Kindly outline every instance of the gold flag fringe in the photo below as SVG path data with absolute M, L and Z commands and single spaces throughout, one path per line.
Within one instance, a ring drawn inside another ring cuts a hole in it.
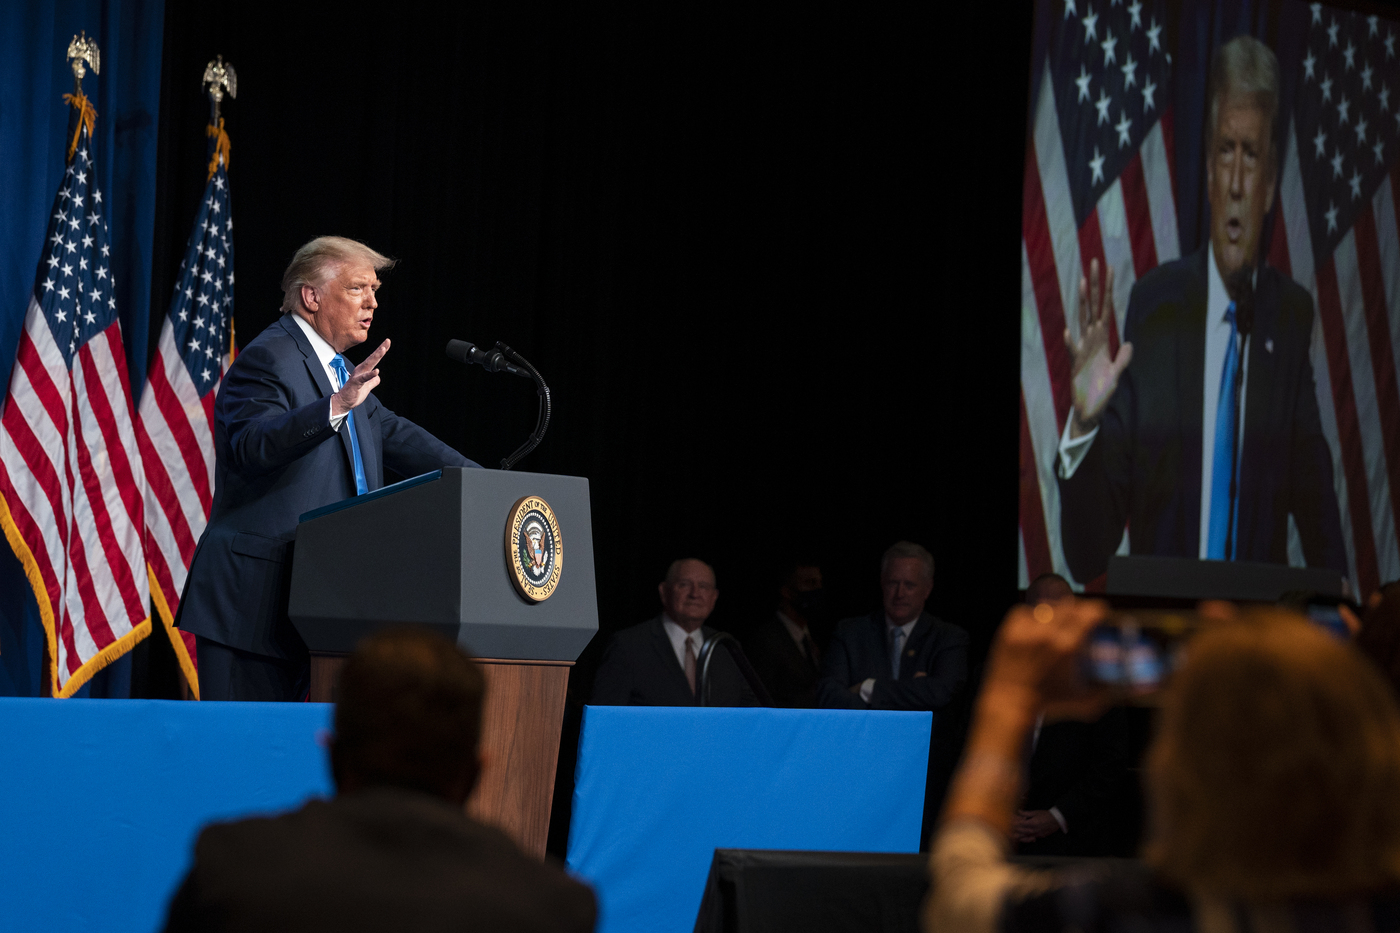
M 206 127 L 206 135 L 216 138 L 215 148 L 208 169 L 208 179 L 212 179 L 221 163 L 227 169 L 229 165 L 231 145 L 229 137 L 225 131 L 223 118 L 219 118 L 217 127 L 210 125 Z
M 76 109 L 79 115 L 78 125 L 75 130 L 67 152 L 67 159 L 71 160 L 77 148 L 82 129 L 85 127 L 89 135 L 92 135 L 97 115 L 88 97 L 80 91 L 76 94 L 63 94 L 63 101 Z

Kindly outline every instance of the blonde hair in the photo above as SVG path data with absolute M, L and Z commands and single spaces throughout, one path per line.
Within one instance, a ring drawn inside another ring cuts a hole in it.
M 376 272 L 391 269 L 398 261 L 389 258 L 358 241 L 342 237 L 322 236 L 309 241 L 297 250 L 283 275 L 282 286 L 284 297 L 280 311 L 284 313 L 296 310 L 300 303 L 300 289 L 304 286 L 321 287 L 330 279 L 339 266 L 352 262 L 370 264 Z
M 1400 881 L 1400 712 L 1383 678 L 1354 650 L 1294 613 L 1272 609 L 1247 612 L 1240 620 L 1203 631 L 1188 646 L 1188 659 L 1166 694 L 1160 729 L 1149 755 L 1147 781 L 1152 816 L 1146 859 L 1168 879 L 1196 893 L 1256 902 L 1360 893 Z

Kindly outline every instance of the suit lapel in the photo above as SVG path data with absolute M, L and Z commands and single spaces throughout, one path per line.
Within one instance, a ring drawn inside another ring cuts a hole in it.
M 781 636 L 779 640 L 780 650 L 788 656 L 790 663 L 796 663 L 805 668 L 815 671 L 819 668 L 804 652 L 803 648 L 794 641 L 781 619 L 775 619 L 778 627 L 778 631 Z M 809 628 L 806 633 L 808 638 L 812 636 Z
M 303 354 L 306 368 L 323 399 L 334 392 L 325 368 L 301 328 L 296 322 L 288 320 L 288 315 L 296 312 L 288 312 L 278 321 L 291 336 Z M 337 432 L 350 471 L 351 487 L 354 488 L 354 473 L 353 450 L 350 438 L 350 432 L 342 424 L 342 430 Z M 363 439 L 367 431 L 363 416 L 356 408 L 356 426 L 359 436 Z M 369 471 L 367 453 L 362 439 L 361 445 L 362 462 L 366 464 L 367 479 Z
M 377 442 L 368 420 L 368 411 L 369 405 L 367 400 L 352 411 L 355 422 L 357 434 L 361 450 L 361 457 L 366 479 L 368 490 L 372 491 L 379 488 L 383 485 L 379 469 L 381 460 L 378 454 Z
M 878 646 L 878 654 L 883 660 L 880 670 L 888 670 L 890 660 L 889 643 L 889 631 L 887 627 L 883 610 L 876 610 L 869 618 L 874 645 Z
M 901 653 L 900 666 L 900 674 L 902 675 L 904 667 L 911 663 L 911 659 L 918 656 L 921 652 L 924 644 L 933 632 L 934 624 L 932 616 L 927 612 L 923 612 L 912 629 Z
M 1247 544 L 1257 517 L 1254 507 L 1256 500 L 1243 488 L 1248 476 L 1266 474 L 1268 470 L 1254 463 L 1259 457 L 1266 456 L 1269 436 L 1275 433 L 1270 418 L 1274 402 L 1278 357 L 1273 351 L 1279 304 L 1277 280 L 1266 267 L 1258 270 L 1258 287 L 1255 297 L 1254 321 L 1247 351 L 1247 370 L 1243 375 L 1245 379 L 1245 408 L 1239 470 L 1239 509 L 1236 553 L 1243 556 L 1253 553 Z
M 676 686 L 681 696 L 689 696 L 693 706 L 695 699 L 685 675 L 684 668 L 679 662 L 660 615 L 652 620 L 651 624 L 653 631 L 653 647 L 661 655 L 661 664 L 659 669 L 669 671 L 668 677 Z
M 1181 517 L 1181 528 L 1185 531 L 1183 545 L 1191 554 L 1197 550 L 1200 531 L 1200 507 L 1202 492 L 1202 477 L 1201 470 L 1205 366 L 1205 348 L 1207 321 L 1208 270 L 1205 264 L 1211 261 L 1209 244 L 1206 244 L 1191 267 L 1195 274 L 1187 286 L 1181 313 L 1182 318 L 1177 329 L 1177 389 L 1179 428 L 1183 458 L 1181 462 L 1183 491 L 1180 501 L 1186 514 Z

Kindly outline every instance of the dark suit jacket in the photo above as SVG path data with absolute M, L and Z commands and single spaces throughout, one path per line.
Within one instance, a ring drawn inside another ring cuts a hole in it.
M 808 660 L 795 643 L 780 619 L 775 614 L 756 627 L 745 640 L 745 653 L 777 706 L 792 708 L 811 708 L 817 706 L 818 667 Z
M 698 700 L 691 690 L 659 616 L 618 632 L 609 643 L 595 678 L 591 700 L 591 705 L 698 706 Z M 717 646 L 711 657 L 709 672 L 712 686 L 709 691 L 709 706 L 758 706 L 758 701 L 724 646 Z M 706 626 L 701 629 L 705 640 L 716 634 L 716 630 Z
M 500 830 L 471 821 L 458 806 L 416 791 L 380 787 L 327 801 L 313 800 L 294 813 L 207 827 L 196 842 L 193 865 L 169 906 L 166 933 L 260 933 L 332 931 L 457 931 L 466 929 L 580 933 L 593 930 L 596 908 L 592 892 L 557 869 L 522 853 Z
M 348 427 L 334 432 L 329 425 L 331 383 L 301 328 L 285 314 L 244 347 L 224 378 L 215 403 L 215 489 L 210 519 L 195 552 L 177 616 L 178 627 L 229 646 L 266 656 L 294 659 L 304 648 L 286 616 L 290 579 L 291 543 L 301 513 L 356 495 Z M 353 411 L 368 488 L 382 487 L 385 466 L 406 477 L 448 466 L 477 466 L 422 429 L 384 407 L 372 394 Z
M 1128 525 L 1132 554 L 1198 557 L 1202 484 L 1202 422 L 1209 252 L 1209 245 L 1191 256 L 1157 267 L 1133 285 L 1124 335 L 1134 346 L 1134 356 L 1102 418 L 1100 431 L 1071 480 L 1060 480 L 1062 540 L 1068 566 L 1076 578 L 1085 582 L 1103 574 Z M 1329 449 L 1322 434 L 1309 353 L 1314 308 L 1308 292 L 1275 269 L 1264 267 L 1257 274 L 1254 329 L 1249 341 L 1238 524 L 1238 559 L 1287 564 L 1287 518 L 1293 514 L 1308 565 L 1347 571 Z
M 1094 723 L 1071 721 L 1044 724 L 1028 765 L 1026 790 L 1022 808 L 1029 810 L 1059 809 L 1069 828 L 1068 834 L 1058 833 L 1018 848 L 1023 854 L 1064 855 L 1103 855 L 1099 848 L 1100 832 L 1111 817 L 1124 784 L 1129 778 L 1129 744 L 1128 721 L 1124 708 L 1110 709 Z
M 884 613 L 880 610 L 869 616 L 846 619 L 840 622 L 823 658 L 823 672 L 819 689 L 820 702 L 822 707 L 863 709 L 868 707 L 849 688 L 871 678 L 876 679 L 868 708 L 937 711 L 945 707 L 964 685 L 968 675 L 967 659 L 968 637 L 966 632 L 925 612 L 919 617 L 904 647 L 898 679 L 892 679 Z

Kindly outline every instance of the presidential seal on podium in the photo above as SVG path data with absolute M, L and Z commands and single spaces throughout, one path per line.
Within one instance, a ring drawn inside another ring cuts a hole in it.
M 525 496 L 518 500 L 509 512 L 506 528 L 506 555 L 512 582 L 519 593 L 530 602 L 542 602 L 552 595 L 558 584 L 562 568 L 562 542 L 558 520 L 548 503 L 538 496 Z

